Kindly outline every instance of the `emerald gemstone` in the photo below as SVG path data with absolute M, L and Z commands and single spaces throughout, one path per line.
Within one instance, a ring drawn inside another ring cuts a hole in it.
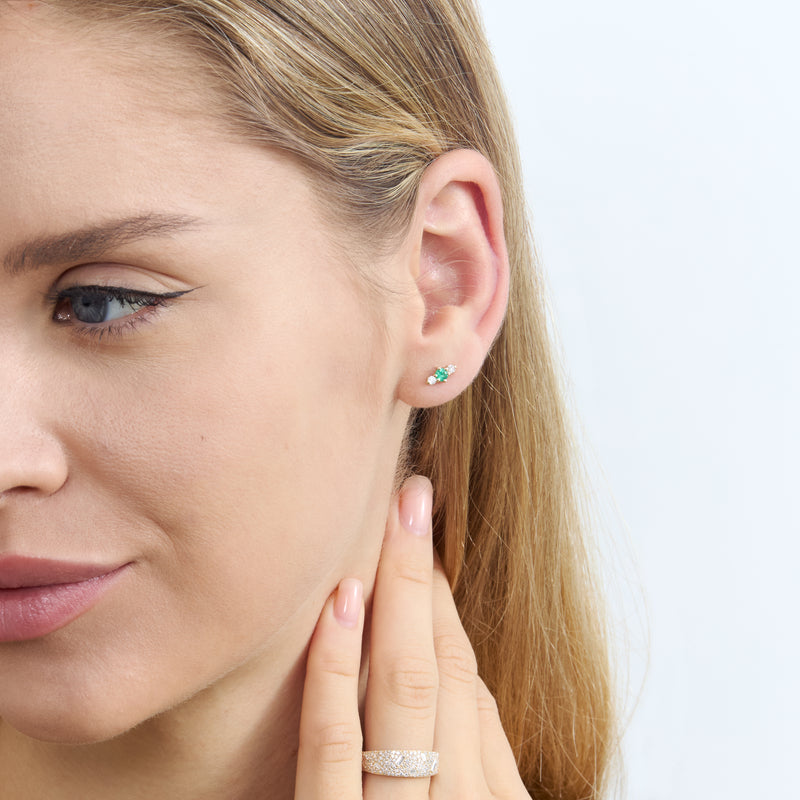
M 439 368 L 435 371 L 434 376 L 438 382 L 443 382 L 447 380 L 450 374 L 446 368 Z

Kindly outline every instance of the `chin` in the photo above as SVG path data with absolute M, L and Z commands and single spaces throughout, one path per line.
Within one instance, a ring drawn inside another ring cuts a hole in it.
M 93 634 L 94 645 L 87 636 L 68 635 L 68 630 L 51 636 L 0 648 L 0 718 L 3 724 L 34 740 L 67 745 L 89 745 L 112 740 L 133 729 L 162 710 L 163 693 L 161 689 L 164 682 L 153 679 L 154 666 L 138 662 L 112 637 Z
M 23 705 L 19 703 L 0 709 L 0 716 L 3 726 L 9 726 L 26 737 L 48 743 L 68 745 L 86 745 L 99 743 L 113 739 L 128 731 L 135 726 L 118 714 L 108 713 L 98 713 L 86 707 L 76 708 L 65 706 L 54 701 L 43 706 Z
M 44 742 L 71 745 L 93 744 L 113 739 L 135 727 L 152 713 L 149 709 L 138 708 L 143 704 L 136 702 L 136 692 L 130 686 L 127 692 L 123 682 L 112 683 L 92 679 L 75 671 L 58 674 L 46 669 L 42 675 L 32 668 L 26 681 L 21 681 L 18 674 L 4 686 L 0 686 L 0 718 L 3 723 L 27 737 Z

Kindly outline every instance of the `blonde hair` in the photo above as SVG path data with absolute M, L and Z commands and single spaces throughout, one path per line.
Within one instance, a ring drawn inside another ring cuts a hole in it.
M 80 16 L 124 22 L 133 29 L 155 23 L 162 38 L 173 37 L 199 55 L 224 98 L 226 119 L 247 137 L 292 154 L 310 173 L 339 216 L 372 242 L 391 241 L 408 224 L 423 171 L 441 153 L 463 147 L 478 150 L 494 164 L 501 186 L 512 275 L 508 315 L 480 375 L 462 395 L 445 406 L 413 412 L 406 449 L 411 469 L 430 476 L 435 488 L 434 528 L 437 545 L 483 677 L 495 697 L 525 784 L 535 798 L 589 799 L 601 797 L 615 738 L 615 719 L 603 618 L 586 551 L 573 446 L 549 339 L 542 287 L 530 236 L 517 149 L 504 96 L 477 11 L 470 0 L 87 0 L 53 3 Z

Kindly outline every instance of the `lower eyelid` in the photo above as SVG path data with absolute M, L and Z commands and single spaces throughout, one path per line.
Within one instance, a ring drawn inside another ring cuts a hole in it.
M 108 337 L 123 337 L 128 333 L 132 333 L 142 326 L 147 324 L 158 314 L 159 306 L 146 306 L 138 311 L 126 316 L 104 323 L 89 324 L 78 321 L 73 321 L 68 326 L 70 333 L 79 336 L 101 340 Z

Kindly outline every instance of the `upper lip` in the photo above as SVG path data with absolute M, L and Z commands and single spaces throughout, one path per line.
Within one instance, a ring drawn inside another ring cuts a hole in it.
M 10 589 L 76 583 L 105 575 L 117 569 L 119 565 L 113 566 L 46 559 L 14 555 L 0 555 L 0 589 Z

